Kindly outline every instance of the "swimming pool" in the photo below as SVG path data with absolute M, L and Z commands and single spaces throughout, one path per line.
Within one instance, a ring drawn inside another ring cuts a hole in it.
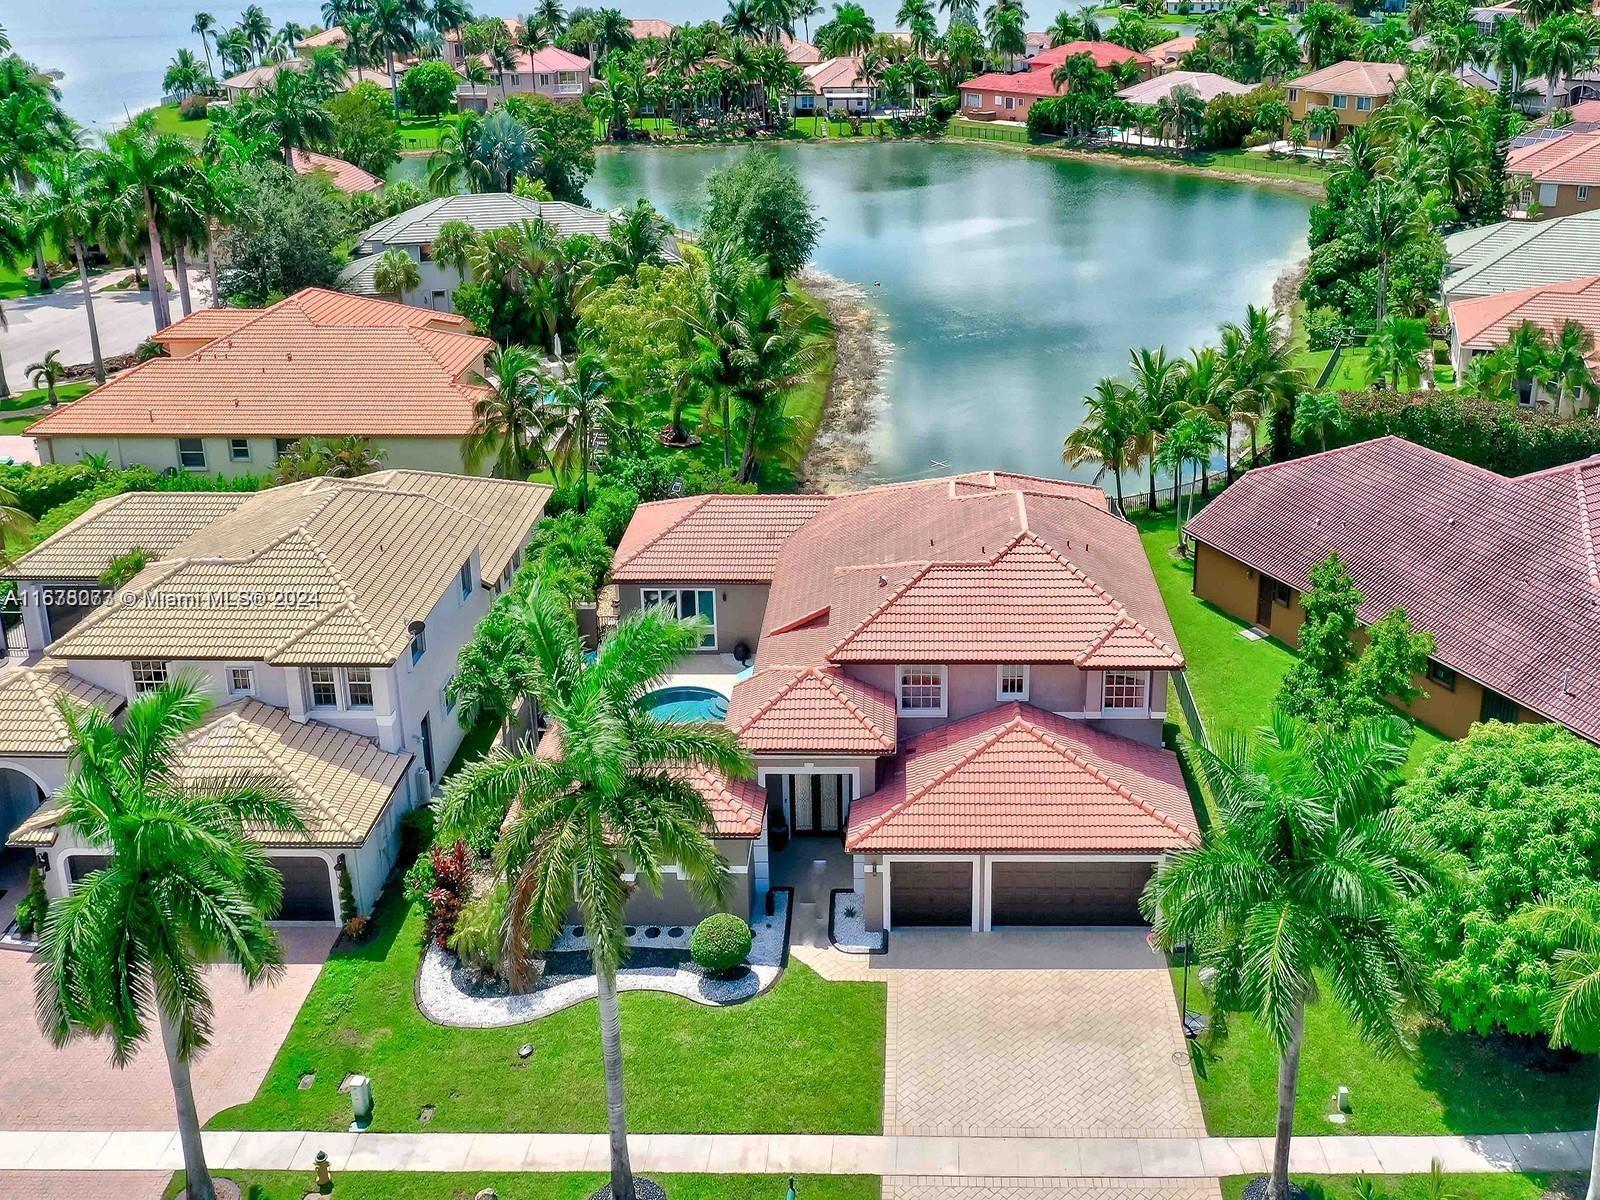
M 642 698 L 641 705 L 657 719 L 671 721 L 721 721 L 727 715 L 728 699 L 713 689 L 696 686 L 672 686 L 653 692 Z

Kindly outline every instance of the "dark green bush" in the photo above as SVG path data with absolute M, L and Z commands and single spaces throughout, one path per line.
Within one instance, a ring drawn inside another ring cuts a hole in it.
M 400 822 L 400 833 L 396 867 L 403 871 L 408 870 L 433 843 L 437 825 L 437 813 L 431 805 L 425 805 L 405 813 Z
M 753 937 L 749 926 L 744 920 L 730 913 L 719 913 L 706 918 L 697 925 L 691 937 L 690 950 L 693 960 L 705 971 L 714 975 L 727 973 L 745 962 L 753 946 Z

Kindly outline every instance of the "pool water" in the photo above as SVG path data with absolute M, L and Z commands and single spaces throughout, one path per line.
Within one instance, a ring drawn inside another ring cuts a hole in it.
M 728 704 L 727 698 L 712 689 L 695 686 L 675 686 L 658 690 L 643 697 L 640 704 L 658 720 L 685 722 L 690 721 L 722 721 L 727 714 Z

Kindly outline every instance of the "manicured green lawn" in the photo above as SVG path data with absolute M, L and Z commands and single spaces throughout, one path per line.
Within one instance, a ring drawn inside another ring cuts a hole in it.
M 209 121 L 204 118 L 189 120 L 181 119 L 178 104 L 168 104 L 155 107 L 155 127 L 158 133 L 174 134 L 198 141 L 205 138 L 209 130 Z
M 1583 1193 L 1583 1176 L 1570 1174 L 1483 1173 L 1479 1174 L 1447 1174 L 1442 1177 L 1445 1200 L 1538 1200 L 1542 1197 L 1577 1197 Z M 1379 1200 L 1439 1200 L 1430 1175 L 1384 1175 L 1368 1177 Z M 1293 1175 L 1294 1180 L 1324 1200 L 1359 1200 L 1353 1176 L 1319 1175 Z M 1240 1200 L 1252 1176 L 1233 1176 L 1220 1180 L 1223 1200 Z
M 451 1030 L 428 1022 L 417 1009 L 412 994 L 420 956 L 421 916 L 392 891 L 376 913 L 378 930 L 371 942 L 335 952 L 321 973 L 255 1099 L 215 1117 L 212 1128 L 343 1130 L 350 1120 L 349 1099 L 336 1090 L 347 1072 L 362 1072 L 374 1079 L 376 1131 L 416 1131 L 423 1106 L 435 1106 L 429 1131 L 580 1132 L 606 1128 L 597 1007 L 590 1001 L 538 1021 L 499 1030 Z M 792 961 L 775 989 L 749 1002 L 720 1010 L 659 993 L 624 992 L 621 1003 L 630 1128 L 636 1132 L 800 1132 L 877 1133 L 882 1125 L 886 989 L 879 983 L 828 983 L 802 964 Z M 536 1047 L 530 1059 L 519 1060 L 517 1048 L 528 1041 Z M 298 1086 L 303 1073 L 317 1073 L 307 1091 Z
M 1287 177 L 1322 183 L 1326 180 L 1330 158 L 1326 164 L 1300 157 L 1273 157 L 1261 152 L 1254 152 L 1240 148 L 1205 152 L 1194 156 L 1196 161 L 1202 164 L 1265 177 Z
M 472 1173 L 336 1172 L 333 1194 L 341 1200 L 467 1200 L 484 1187 L 493 1187 L 501 1200 L 582 1200 L 606 1182 L 606 1176 L 596 1173 Z M 788 1184 L 788 1176 L 663 1174 L 650 1176 L 662 1184 L 674 1200 L 782 1200 Z M 246 1200 L 300 1200 L 311 1188 L 312 1172 L 229 1172 L 213 1173 L 241 1184 Z M 805 1200 L 878 1200 L 882 1184 L 877 1176 L 798 1176 L 795 1181 L 798 1195 Z M 183 1174 L 179 1171 L 163 1194 L 169 1200 L 177 1195 L 183 1186 Z M 1521 1196 L 1507 1196 L 1502 1200 L 1522 1200 Z
M 35 408 L 48 403 L 48 393 L 46 389 L 30 389 L 13 395 L 0 401 L 0 415 L 15 411 Z M 56 387 L 58 403 L 66 403 L 76 399 L 93 390 L 97 386 L 92 380 L 88 382 L 63 383 Z
M 1384 1058 L 1360 1039 L 1347 1015 L 1329 998 L 1308 1009 L 1295 1121 L 1296 1133 L 1415 1135 L 1530 1132 L 1589 1128 L 1593 1123 L 1596 1098 L 1600 1093 L 1600 1058 L 1583 1055 L 1567 1070 L 1544 1070 L 1524 1062 L 1501 1041 L 1455 1033 L 1434 1020 L 1417 1018 L 1413 1024 L 1414 1051 Z M 1277 1051 L 1268 1034 L 1251 1020 L 1234 1015 L 1225 1038 L 1201 1039 L 1191 1050 L 1208 1132 L 1214 1136 L 1268 1136 L 1274 1129 Z M 1337 1087 L 1349 1087 L 1353 1111 L 1343 1126 L 1328 1120 Z M 1191 1011 L 1208 1012 L 1208 999 L 1192 975 L 1187 997 Z M 1181 989 L 1182 970 L 1172 971 L 1174 989 Z
M 403 118 L 398 122 L 402 151 L 430 150 L 438 147 L 445 127 L 443 120 L 438 118 Z

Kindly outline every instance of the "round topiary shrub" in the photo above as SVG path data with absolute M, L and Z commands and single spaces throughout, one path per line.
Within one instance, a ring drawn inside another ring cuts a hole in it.
M 709 974 L 722 975 L 743 964 L 751 951 L 753 940 L 750 928 L 746 922 L 733 914 L 719 913 L 708 917 L 697 925 L 690 939 L 690 952 L 694 961 Z

